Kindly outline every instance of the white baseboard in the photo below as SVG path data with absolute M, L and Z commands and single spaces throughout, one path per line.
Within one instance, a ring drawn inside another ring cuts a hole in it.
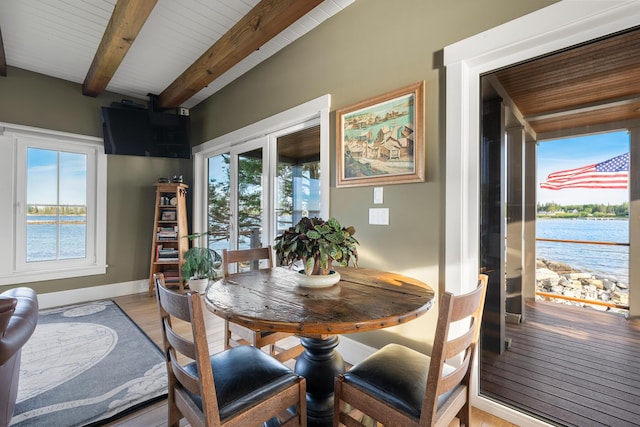
M 38 303 L 40 309 L 48 308 L 78 303 L 103 299 L 107 299 L 119 296 L 144 292 L 148 292 L 148 279 L 141 280 L 84 288 L 42 294 L 38 294 Z

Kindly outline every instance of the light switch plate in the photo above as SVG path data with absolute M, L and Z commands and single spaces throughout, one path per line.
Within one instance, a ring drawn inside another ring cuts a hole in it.
M 383 187 L 374 187 L 373 190 L 373 203 L 376 204 L 382 204 L 383 202 Z
M 389 208 L 369 208 L 369 225 L 389 225 Z

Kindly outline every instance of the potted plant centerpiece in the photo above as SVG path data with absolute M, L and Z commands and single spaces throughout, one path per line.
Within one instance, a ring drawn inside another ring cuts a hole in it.
M 191 241 L 191 247 L 184 254 L 184 263 L 182 267 L 182 278 L 188 278 L 188 284 L 190 289 L 200 293 L 204 292 L 209 280 L 217 277 L 222 263 L 222 258 L 217 252 L 207 247 L 201 246 L 195 246 L 195 241 L 209 233 L 206 232 L 202 233 L 197 233 L 185 236 Z
M 301 270 L 301 282 L 304 286 L 331 286 L 340 280 L 339 273 L 331 269 L 333 261 L 337 262 L 340 266 L 346 267 L 351 263 L 356 268 L 358 257 L 356 245 L 360 244 L 354 237 L 355 231 L 354 227 L 342 227 L 336 218 L 331 218 L 326 221 L 321 218 L 313 218 L 303 217 L 297 224 L 276 237 L 274 247 L 280 265 L 291 265 L 300 259 L 303 263 L 304 271 Z M 310 281 L 320 282 L 320 284 L 314 285 Z M 304 279 L 305 275 L 309 279 Z

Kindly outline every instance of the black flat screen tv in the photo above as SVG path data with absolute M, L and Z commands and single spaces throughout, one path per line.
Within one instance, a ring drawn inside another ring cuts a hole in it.
M 189 142 L 189 116 L 184 116 L 141 109 L 117 107 L 101 107 L 105 153 L 110 154 L 139 156 L 189 159 L 191 155 L 191 148 Z

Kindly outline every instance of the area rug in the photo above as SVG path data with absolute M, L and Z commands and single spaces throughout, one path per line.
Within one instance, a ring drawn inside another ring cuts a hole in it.
M 41 311 L 35 332 L 23 349 L 17 403 L 10 426 L 49 426 L 63 427 L 100 425 L 166 396 L 167 388 L 166 368 L 161 351 L 113 301 L 100 301 Z

